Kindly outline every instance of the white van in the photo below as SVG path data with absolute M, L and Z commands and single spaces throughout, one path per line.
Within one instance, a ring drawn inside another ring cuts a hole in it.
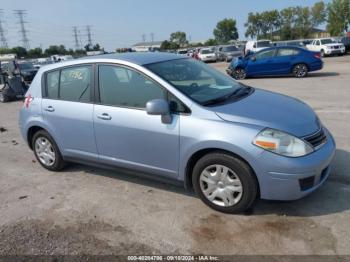
M 253 41 L 249 41 L 246 43 L 245 50 L 245 55 L 248 51 L 248 50 L 252 52 L 256 52 L 261 50 L 272 46 L 272 44 L 270 40 L 255 40 Z

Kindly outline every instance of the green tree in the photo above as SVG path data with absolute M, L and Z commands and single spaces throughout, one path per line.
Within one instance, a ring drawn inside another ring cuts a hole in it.
M 8 48 L 0 48 L 0 54 L 8 54 L 12 52 L 12 49 Z
M 218 44 L 218 42 L 214 39 L 209 39 L 203 44 L 206 46 L 213 46 Z
M 283 40 L 287 40 L 294 39 L 295 35 L 294 31 L 295 17 L 295 8 L 291 7 L 287 7 L 289 8 L 282 9 L 280 12 L 281 22 L 280 35 L 280 39 Z
M 316 27 L 325 22 L 327 17 L 327 10 L 326 6 L 323 1 L 322 1 L 315 3 L 311 8 L 310 10 L 311 14 L 311 21 L 312 27 Z
M 183 47 L 187 45 L 188 43 L 186 36 L 186 33 L 184 32 L 179 31 L 172 33 L 170 36 L 170 42 L 175 43 L 180 47 Z
M 336 36 L 342 35 L 343 33 L 347 31 L 350 23 L 350 0 L 333 0 L 328 6 L 328 20 L 327 29 L 330 33 L 331 35 Z
M 216 41 L 221 44 L 225 44 L 229 42 L 231 40 L 237 40 L 239 36 L 238 33 L 236 25 L 236 20 L 232 19 L 225 18 L 217 23 L 217 25 L 213 32 Z
M 295 13 L 295 20 L 294 31 L 295 35 L 293 35 L 297 38 L 305 38 L 309 37 L 312 31 L 311 17 L 311 13 L 309 8 L 307 7 L 297 7 L 294 9 Z
M 43 51 L 42 48 L 34 48 L 29 50 L 28 51 L 28 57 L 31 58 L 38 58 L 42 56 L 43 55 Z
M 45 55 L 51 56 L 52 55 L 64 55 L 68 54 L 67 50 L 65 49 L 64 45 L 58 45 L 60 46 L 54 45 L 50 46 L 48 47 L 50 48 L 48 48 L 44 51 Z
M 178 49 L 180 47 L 178 43 L 177 45 L 177 43 L 166 40 L 164 41 L 163 41 L 160 47 L 161 50 L 171 50 Z
M 101 46 L 97 43 L 92 47 L 93 51 L 98 51 L 102 50 Z
M 24 48 L 20 46 L 16 47 L 15 47 L 11 49 L 11 53 L 15 53 L 16 54 L 18 58 L 26 57 L 27 55 L 27 50 Z

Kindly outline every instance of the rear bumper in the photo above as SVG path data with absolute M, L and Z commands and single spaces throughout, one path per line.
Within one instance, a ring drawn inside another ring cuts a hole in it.
M 334 157 L 336 148 L 334 140 L 331 134 L 326 130 L 328 142 L 316 151 L 307 156 L 295 158 L 290 158 L 281 156 L 265 151 L 259 159 L 259 163 L 262 168 L 261 173 L 259 172 L 258 176 L 260 188 L 261 198 L 271 200 L 294 200 L 299 199 L 314 191 L 324 183 L 331 173 L 332 168 L 331 163 Z

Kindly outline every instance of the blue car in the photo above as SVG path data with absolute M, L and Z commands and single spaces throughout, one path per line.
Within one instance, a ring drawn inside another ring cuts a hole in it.
M 108 55 L 70 61 L 49 65 L 40 69 L 31 85 L 20 113 L 19 123 L 22 135 L 42 166 L 51 171 L 60 171 L 70 161 L 100 166 L 133 170 L 152 178 L 167 178 L 194 190 L 204 203 L 216 210 L 228 213 L 240 212 L 250 207 L 257 198 L 276 200 L 295 200 L 308 194 L 320 187 L 331 173 L 331 164 L 335 151 L 335 144 L 331 133 L 325 128 L 311 108 L 303 102 L 290 97 L 246 86 L 205 64 L 184 56 L 162 53 L 128 53 L 116 55 Z
M 246 77 L 267 76 L 292 75 L 298 78 L 307 76 L 308 72 L 320 70 L 323 66 L 320 53 L 314 52 L 295 46 L 282 46 L 278 47 L 271 47 L 252 54 L 248 54 L 247 56 L 238 58 L 232 61 L 227 71 L 227 73 L 236 79 L 245 79 Z

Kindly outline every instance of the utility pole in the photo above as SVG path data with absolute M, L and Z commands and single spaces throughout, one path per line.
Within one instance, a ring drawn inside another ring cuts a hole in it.
M 144 34 L 142 34 L 142 41 L 145 42 L 146 40 L 146 35 Z
M 91 29 L 91 25 L 87 25 L 86 27 L 88 42 L 88 44 L 91 48 L 92 46 L 92 38 Z
M 80 46 L 78 36 L 78 31 L 77 26 L 73 26 L 73 34 L 75 45 L 76 50 L 80 49 Z
M 154 33 L 152 33 L 150 34 L 151 40 L 152 45 L 154 41 Z
M 3 48 L 7 48 L 8 46 L 7 41 L 5 36 L 5 32 L 3 27 L 2 25 L 3 21 L 1 20 L 3 16 L 3 9 L 0 9 L 0 37 L 1 47 Z
M 29 40 L 27 36 L 27 32 L 28 32 L 25 27 L 26 22 L 27 23 L 24 19 L 24 18 L 27 13 L 27 11 L 25 10 L 13 10 L 14 14 L 18 17 L 18 22 L 20 25 L 20 29 L 19 31 L 22 37 L 21 42 L 22 40 L 23 46 L 25 49 L 29 49 Z

